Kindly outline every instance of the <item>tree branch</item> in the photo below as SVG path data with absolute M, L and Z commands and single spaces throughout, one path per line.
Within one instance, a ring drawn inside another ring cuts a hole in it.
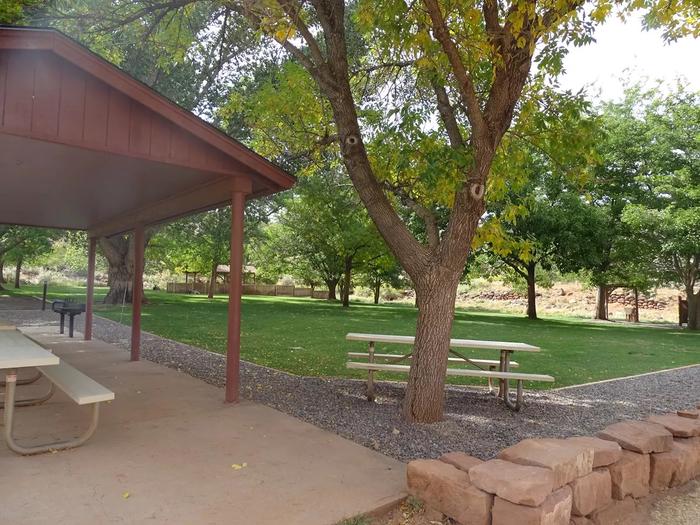
M 309 48 L 312 57 L 318 68 L 322 68 L 326 63 L 326 59 L 323 55 L 319 46 L 308 27 L 301 17 L 301 13 L 302 9 L 300 4 L 292 0 L 278 0 L 277 2 L 284 11 L 299 32 Z
M 453 149 L 462 149 L 465 145 L 456 117 L 454 109 L 450 102 L 448 94 L 444 86 L 434 76 L 430 80 L 436 96 L 438 110 L 446 129 L 451 145 Z
M 488 140 L 490 144 L 490 134 L 485 122 L 471 77 L 460 57 L 459 50 L 451 38 L 442 13 L 438 4 L 437 0 L 423 0 L 432 22 L 432 30 L 433 34 L 440 44 L 449 61 L 458 85 L 460 95 L 467 110 L 467 116 L 472 127 L 473 133 L 480 141 Z

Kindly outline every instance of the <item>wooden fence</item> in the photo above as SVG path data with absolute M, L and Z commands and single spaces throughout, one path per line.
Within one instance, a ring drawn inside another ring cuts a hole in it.
M 310 297 L 323 299 L 327 298 L 328 290 L 318 290 L 307 287 L 298 287 L 291 285 L 283 285 L 257 284 L 242 284 L 242 294 L 247 295 L 282 296 L 295 297 Z M 209 289 L 209 284 L 204 282 L 198 282 L 194 283 L 167 283 L 166 289 L 168 293 L 172 293 L 189 294 L 193 293 L 202 294 L 207 294 Z M 228 293 L 228 283 L 217 283 L 214 293 L 220 295 Z

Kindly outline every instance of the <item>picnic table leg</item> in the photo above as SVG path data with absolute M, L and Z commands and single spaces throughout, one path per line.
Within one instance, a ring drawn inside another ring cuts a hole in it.
M 510 398 L 509 389 L 509 383 L 507 379 L 500 379 L 500 385 L 501 385 L 499 394 L 502 398 L 507 407 L 515 411 L 519 411 L 522 405 L 523 391 L 523 380 L 517 380 L 517 391 L 515 404 Z M 500 362 L 501 364 L 501 372 L 509 372 L 510 362 L 510 355 L 512 351 L 502 349 Z
M 38 405 L 43 403 L 52 397 L 55 392 L 55 385 L 50 382 L 49 389 L 47 393 L 39 397 L 35 398 L 15 400 L 14 407 L 24 407 L 29 406 Z M 4 408 L 6 401 L 0 401 L 0 409 Z M 15 385 L 19 385 L 22 383 L 18 380 Z
M 77 438 L 71 440 L 29 447 L 24 447 L 16 443 L 13 436 L 14 412 L 15 407 L 19 406 L 19 402 L 15 403 L 16 370 L 6 370 L 6 383 L 7 387 L 5 395 L 5 405 L 3 413 L 4 431 L 5 440 L 9 448 L 14 452 L 21 455 L 28 455 L 77 447 L 85 443 L 94 433 L 97 427 L 99 419 L 99 407 L 100 403 L 93 403 L 91 423 L 86 432 Z
M 69 338 L 73 338 L 74 328 L 74 319 L 75 315 L 71 314 L 69 314 Z
M 510 365 L 510 355 L 512 352 L 508 350 L 501 350 L 500 357 L 499 371 L 504 372 L 508 372 Z M 504 379 L 499 379 L 499 390 L 498 397 L 505 399 L 508 394 L 508 381 Z
M 64 334 L 64 327 L 65 315 L 64 313 L 60 313 L 60 334 Z
M 41 373 L 37 371 L 35 375 L 29 378 L 21 379 L 17 379 L 16 384 L 19 385 L 25 385 L 33 383 L 40 379 L 43 375 Z M 0 387 L 4 387 L 5 385 L 5 380 L 3 379 L 4 380 L 0 380 Z
M 367 390 L 366 397 L 367 395 L 367 400 L 371 402 L 375 400 L 374 383 L 374 370 L 368 370 L 368 377 Z M 375 342 L 369 342 L 368 354 L 368 363 L 374 363 Z

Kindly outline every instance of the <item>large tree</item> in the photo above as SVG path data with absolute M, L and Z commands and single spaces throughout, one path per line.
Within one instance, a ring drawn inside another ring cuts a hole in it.
M 120 304 L 132 302 L 134 273 L 134 255 L 135 251 L 134 236 L 130 234 L 120 234 L 107 238 L 99 238 L 99 247 L 108 264 L 108 282 L 109 290 L 103 301 L 106 304 Z M 144 236 L 144 251 L 155 231 L 148 228 Z
M 589 42 L 592 28 L 613 10 L 610 0 L 599 0 L 586 10 L 580 0 L 441 1 L 431 0 L 407 3 L 398 0 L 345 2 L 341 0 L 211 1 L 182 0 L 177 2 L 139 1 L 103 5 L 106 10 L 93 12 L 94 26 L 109 31 L 128 25 L 138 27 L 146 39 L 169 27 L 173 17 L 198 5 L 215 6 L 208 34 L 227 42 L 229 25 L 245 21 L 260 38 L 263 50 L 275 41 L 313 80 L 316 96 L 329 115 L 335 132 L 321 138 L 334 140 L 352 182 L 382 236 L 415 285 L 419 310 L 414 353 L 402 412 L 407 420 L 430 422 L 442 419 L 444 400 L 443 390 L 456 292 L 480 218 L 485 210 L 485 195 L 492 163 L 499 153 L 499 144 L 526 100 L 522 100 L 536 54 L 540 76 L 558 73 L 566 44 Z M 669 38 L 696 28 L 697 2 L 649 2 L 621 2 L 623 8 L 644 7 L 649 25 L 666 25 Z M 403 219 L 400 207 L 408 207 L 424 223 L 425 237 L 416 237 Z M 394 151 L 404 153 L 395 164 L 396 157 L 381 158 L 372 155 L 379 138 L 386 144 L 395 139 Z

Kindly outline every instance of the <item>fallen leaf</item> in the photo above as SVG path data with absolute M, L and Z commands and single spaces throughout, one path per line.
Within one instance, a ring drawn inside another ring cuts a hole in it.
M 124 499 L 128 499 L 130 497 L 130 493 L 127 491 L 122 494 L 122 498 Z

